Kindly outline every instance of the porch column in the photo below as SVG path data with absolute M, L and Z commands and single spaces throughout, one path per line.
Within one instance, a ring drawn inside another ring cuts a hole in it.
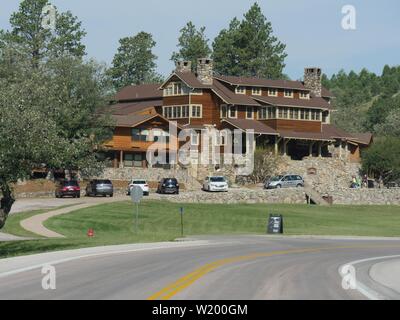
M 281 139 L 276 136 L 275 135 L 275 140 L 274 149 L 275 155 L 278 155 L 279 151 L 279 142 Z
M 322 142 L 319 142 L 318 145 L 318 157 L 321 158 L 322 156 Z
M 124 159 L 123 161 L 124 157 L 124 153 L 121 149 L 120 154 L 120 168 L 124 168 Z
M 340 141 L 339 148 L 339 158 L 342 159 L 342 141 Z
M 283 147 L 284 151 L 283 149 L 284 156 L 287 156 L 287 145 L 290 140 L 291 139 L 283 139 Z
M 315 142 L 313 142 L 311 141 L 309 145 L 309 157 L 312 157 L 312 150 Z

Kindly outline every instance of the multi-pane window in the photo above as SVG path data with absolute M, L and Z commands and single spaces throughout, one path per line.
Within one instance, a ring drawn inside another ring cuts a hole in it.
M 284 97 L 289 98 L 293 98 L 293 90 L 291 90 L 285 89 L 284 92 Z
M 221 110 L 221 115 L 220 113 L 221 118 L 227 118 L 228 114 L 228 106 L 226 105 L 221 105 L 220 112 Z
M 193 89 L 192 92 L 193 95 L 202 95 L 203 94 L 203 90 L 201 89 Z
M 236 94 L 246 94 L 246 87 L 242 86 L 237 86 L 235 90 Z
M 253 87 L 252 90 L 252 95 L 254 95 L 261 96 L 262 92 L 261 88 L 257 88 Z
M 328 111 L 324 111 L 322 114 L 322 122 L 325 123 L 329 123 L 329 113 Z
M 251 119 L 255 118 L 253 116 L 253 107 L 247 107 L 246 110 L 246 119 Z
M 311 120 L 318 121 L 320 120 L 320 111 L 318 110 L 310 110 L 310 116 Z
M 302 90 L 299 94 L 300 99 L 309 99 L 310 96 L 308 92 L 303 91 Z
M 188 93 L 188 88 L 180 82 L 170 82 L 167 87 L 164 88 L 164 96 L 175 96 L 184 95 Z
M 194 118 L 202 118 L 202 105 L 192 105 L 191 108 L 191 117 Z
M 263 107 L 259 109 L 258 119 L 262 120 L 269 119 L 275 119 L 276 117 L 276 108 L 274 107 Z
M 278 96 L 278 90 L 274 88 L 269 88 L 268 91 L 268 96 L 272 96 L 274 97 Z
M 229 118 L 237 118 L 237 107 L 235 106 L 230 106 L 229 109 Z
M 189 106 L 187 105 L 183 105 L 185 106 L 164 106 L 163 109 L 163 116 L 169 119 L 176 119 L 185 118 L 189 118 Z

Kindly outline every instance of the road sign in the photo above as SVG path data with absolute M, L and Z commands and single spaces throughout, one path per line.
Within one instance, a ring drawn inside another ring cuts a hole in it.
M 132 186 L 130 190 L 131 198 L 133 203 L 140 203 L 140 202 L 143 197 L 143 191 L 141 187 L 139 186 Z
M 267 233 L 270 234 L 283 234 L 283 216 L 281 215 L 272 215 L 272 213 L 269 217 Z

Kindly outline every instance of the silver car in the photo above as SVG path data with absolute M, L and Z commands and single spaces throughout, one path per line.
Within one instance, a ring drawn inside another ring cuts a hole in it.
M 265 189 L 289 188 L 304 187 L 304 180 L 301 176 L 297 175 L 280 175 L 274 177 L 267 181 L 265 185 Z

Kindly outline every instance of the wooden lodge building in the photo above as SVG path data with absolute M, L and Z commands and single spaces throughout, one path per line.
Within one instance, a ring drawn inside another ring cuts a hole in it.
M 209 59 L 199 59 L 196 73 L 192 72 L 191 62 L 178 62 L 176 69 L 163 84 L 150 84 L 124 87 L 115 97 L 115 104 L 111 105 L 111 112 L 116 125 L 113 139 L 105 144 L 114 167 L 147 167 L 146 154 L 147 148 L 162 136 L 169 138 L 168 126 L 170 121 L 176 121 L 180 130 L 185 128 L 200 131 L 208 127 L 220 129 L 238 129 L 244 132 L 250 129 L 254 130 L 257 146 L 268 147 L 277 154 L 290 157 L 294 160 L 300 160 L 306 157 L 335 157 L 357 163 L 360 159 L 360 149 L 367 147 L 372 143 L 372 135 L 348 133 L 334 126 L 331 121 L 335 111 L 332 104 L 332 94 L 321 85 L 321 68 L 305 68 L 304 81 L 273 80 L 215 75 L 213 71 L 213 61 Z M 199 145 L 199 137 L 192 136 L 192 145 Z

